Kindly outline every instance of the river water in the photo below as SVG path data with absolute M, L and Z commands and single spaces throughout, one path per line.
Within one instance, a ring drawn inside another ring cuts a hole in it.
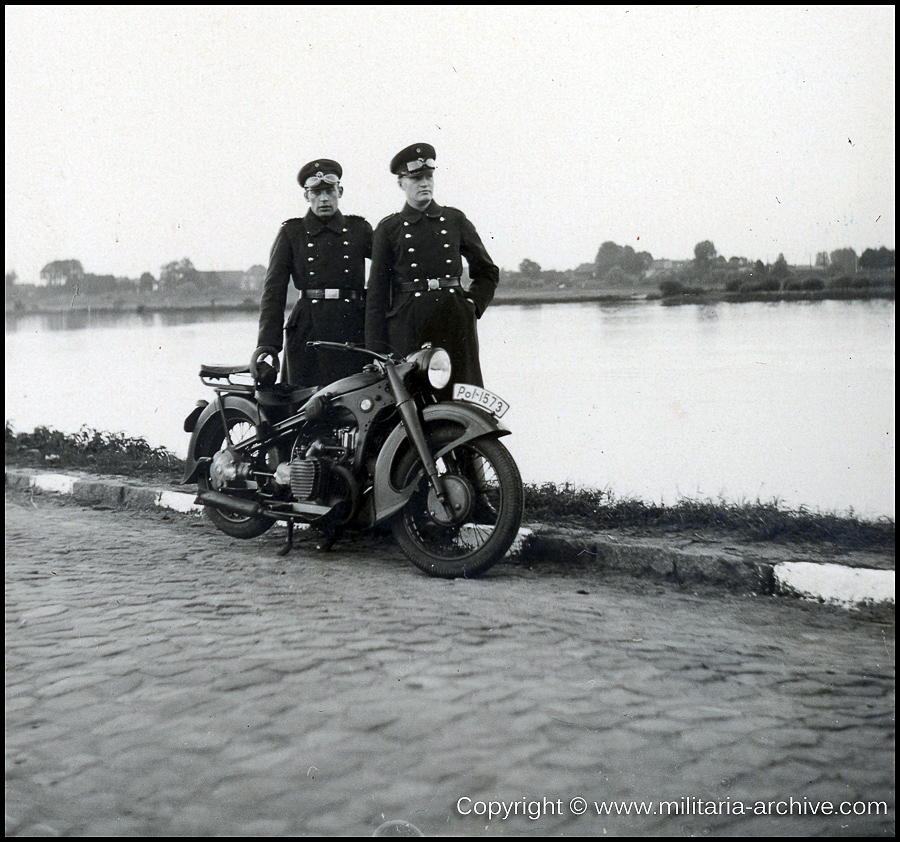
M 564 482 L 610 489 L 615 495 L 671 504 L 681 498 L 779 502 L 783 505 L 873 517 L 894 515 L 894 302 L 754 303 L 666 307 L 657 303 L 508 305 L 490 307 L 478 325 L 486 385 L 512 404 L 504 422 L 514 433 L 506 439 L 526 482 Z M 6 321 L 6 418 L 18 431 L 44 425 L 72 433 L 83 426 L 140 437 L 184 457 L 188 439 L 180 424 L 197 399 L 209 396 L 196 375 L 200 362 L 245 363 L 255 346 L 256 319 L 252 314 L 30 316 Z

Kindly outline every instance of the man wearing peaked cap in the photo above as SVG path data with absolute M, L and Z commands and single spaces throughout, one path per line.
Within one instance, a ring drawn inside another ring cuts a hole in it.
M 306 348 L 306 342 L 314 340 L 360 343 L 364 340 L 365 259 L 371 257 L 372 228 L 363 217 L 342 214 L 338 205 L 343 194 L 342 167 L 335 160 L 320 158 L 305 164 L 296 176 L 310 207 L 305 216 L 284 221 L 272 248 L 260 306 L 258 346 L 253 356 L 252 366 L 265 355 L 276 357 L 284 347 L 285 353 L 282 381 L 295 386 L 322 386 L 358 371 L 364 360 L 361 355 Z M 291 280 L 299 291 L 299 297 L 286 323 L 284 319 L 288 288 Z
M 390 168 L 406 198 L 403 209 L 381 221 L 375 230 L 366 304 L 366 344 L 371 350 L 407 355 L 427 342 L 446 349 L 451 358 L 454 381 L 483 386 L 476 323 L 492 299 L 499 279 L 499 269 L 492 261 L 475 228 L 462 211 L 437 204 L 433 198 L 436 151 L 430 144 L 418 143 L 405 148 L 392 158 Z M 471 284 L 467 289 L 461 284 L 463 258 L 467 262 Z
M 316 161 L 312 161 L 303 166 L 299 171 L 297 179 L 301 187 L 306 188 L 306 182 L 313 178 L 322 179 L 326 176 L 335 176 L 338 183 L 343 174 L 342 168 L 338 162 L 328 159 L 321 159 Z
M 425 169 L 432 170 L 436 168 L 435 160 L 436 154 L 434 147 L 423 143 L 409 146 L 393 157 L 390 166 L 391 173 L 400 176 Z

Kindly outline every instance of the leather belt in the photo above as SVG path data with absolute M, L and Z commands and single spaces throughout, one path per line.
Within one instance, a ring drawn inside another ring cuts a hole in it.
M 402 283 L 398 284 L 397 289 L 402 293 L 433 290 L 445 288 L 455 288 L 461 286 L 461 282 L 460 277 L 449 277 L 451 278 L 428 279 L 421 281 Z
M 303 289 L 298 292 L 301 299 L 323 299 L 327 300 L 332 299 L 339 299 L 362 300 L 363 294 L 357 290 L 334 288 L 321 288 L 317 289 Z

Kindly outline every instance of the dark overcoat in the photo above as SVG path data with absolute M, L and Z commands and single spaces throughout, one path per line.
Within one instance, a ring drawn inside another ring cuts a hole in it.
M 448 350 L 453 368 L 452 382 L 463 382 L 483 386 L 476 323 L 492 299 L 499 279 L 499 270 L 490 257 L 473 225 L 461 210 L 432 203 L 422 212 L 407 204 L 403 210 L 383 219 L 375 230 L 367 296 L 365 330 L 367 348 L 384 353 L 390 350 L 405 356 L 428 342 Z M 401 285 L 461 277 L 463 257 L 467 261 L 471 284 L 468 290 L 458 287 L 418 291 L 401 291 Z
M 365 313 L 365 259 L 371 257 L 373 232 L 370 224 L 360 216 L 344 215 L 339 211 L 325 223 L 310 211 L 302 218 L 290 219 L 283 223 L 272 248 L 260 308 L 258 346 L 266 345 L 285 350 L 282 380 L 297 386 L 325 385 L 360 370 L 367 360 L 362 354 L 306 348 L 306 343 L 312 339 L 363 344 Z M 288 287 L 291 280 L 298 289 L 305 292 L 329 289 L 354 292 L 358 297 L 300 297 L 285 324 L 284 317 Z

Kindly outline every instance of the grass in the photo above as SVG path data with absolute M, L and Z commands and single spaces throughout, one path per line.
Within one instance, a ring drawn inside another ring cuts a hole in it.
M 649 504 L 639 500 L 617 497 L 610 491 L 547 483 L 525 485 L 525 522 L 558 523 L 595 530 L 626 529 L 674 533 L 711 531 L 733 535 L 735 539 L 797 543 L 824 542 L 841 549 L 893 550 L 895 538 L 894 520 L 863 521 L 851 514 L 844 516 L 783 508 L 777 501 L 748 503 L 684 499 L 672 505 Z M 75 434 L 66 434 L 43 426 L 31 433 L 16 433 L 7 420 L 5 452 L 7 465 L 58 469 L 73 468 L 167 482 L 179 482 L 185 462 L 163 448 L 150 446 L 145 440 L 116 433 L 104 433 L 85 427 Z
M 895 525 L 892 519 L 885 518 L 874 521 L 860 520 L 851 513 L 845 516 L 814 512 L 802 507 L 796 510 L 785 508 L 776 501 L 755 503 L 683 499 L 672 505 L 649 504 L 639 500 L 617 497 L 609 491 L 546 483 L 541 485 L 525 485 L 526 520 L 548 523 L 564 523 L 597 530 L 625 528 L 642 530 L 680 532 L 711 531 L 731 534 L 746 540 L 800 543 L 824 542 L 843 549 L 893 550 L 895 541 Z
M 154 448 L 141 438 L 131 438 L 119 433 L 100 432 L 85 426 L 78 433 L 68 434 L 46 427 L 38 427 L 31 433 L 16 433 L 7 420 L 6 425 L 5 448 L 6 463 L 31 467 L 56 468 L 78 468 L 133 477 L 170 481 L 179 479 L 185 463 L 161 446 Z

